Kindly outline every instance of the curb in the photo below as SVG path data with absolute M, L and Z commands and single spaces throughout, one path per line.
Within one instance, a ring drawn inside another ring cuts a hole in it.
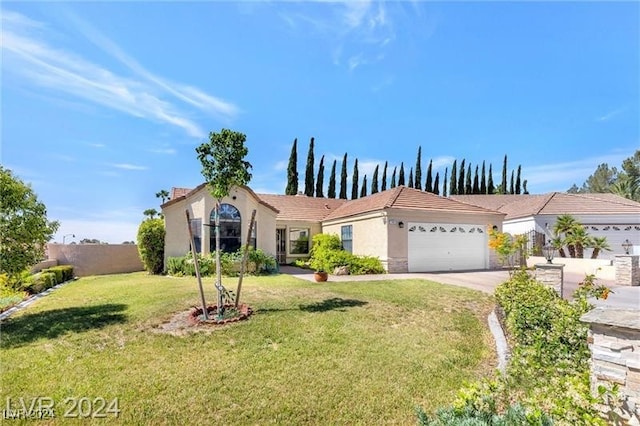
M 500 323 L 498 319 L 494 308 L 488 317 L 488 322 L 489 328 L 494 338 L 496 346 L 496 350 L 498 359 L 498 364 L 497 369 L 502 373 L 504 373 L 506 369 L 508 356 L 508 346 L 504 332 Z

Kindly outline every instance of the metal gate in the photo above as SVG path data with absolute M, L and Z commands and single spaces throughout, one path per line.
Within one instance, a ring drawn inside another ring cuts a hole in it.
M 279 264 L 286 264 L 286 229 L 282 228 L 276 230 L 276 254 L 277 260 Z

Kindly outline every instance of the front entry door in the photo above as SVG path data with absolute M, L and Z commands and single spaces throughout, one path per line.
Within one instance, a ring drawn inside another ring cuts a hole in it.
M 277 260 L 279 264 L 286 264 L 286 229 L 277 229 L 276 241 L 277 247 L 276 252 Z

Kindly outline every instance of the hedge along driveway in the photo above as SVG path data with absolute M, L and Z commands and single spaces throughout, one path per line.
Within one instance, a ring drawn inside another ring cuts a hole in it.
M 83 278 L 65 286 L 3 323 L 0 359 L 3 366 L 3 384 L 0 400 L 45 396 L 53 398 L 60 407 L 65 398 L 118 399 L 120 414 L 116 421 L 129 424 L 223 423 L 227 424 L 304 423 L 397 423 L 406 424 L 415 422 L 414 407 L 420 405 L 431 411 L 449 402 L 463 381 L 475 379 L 491 372 L 495 364 L 492 340 L 484 322 L 493 305 L 491 297 L 473 291 L 417 280 L 316 284 L 286 276 L 248 277 L 243 286 L 243 300 L 257 311 L 248 321 L 219 328 L 209 333 L 194 333 L 181 337 L 157 333 L 158 326 L 197 303 L 197 284 L 193 278 L 154 277 L 139 273 Z M 205 280 L 208 301 L 216 300 L 211 280 Z M 235 288 L 235 280 L 226 281 L 228 288 Z

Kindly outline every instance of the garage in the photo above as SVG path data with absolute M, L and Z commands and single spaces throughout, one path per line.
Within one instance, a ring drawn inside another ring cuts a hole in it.
M 408 223 L 408 272 L 448 271 L 486 269 L 488 265 L 488 256 L 487 233 L 481 224 L 421 223 Z

